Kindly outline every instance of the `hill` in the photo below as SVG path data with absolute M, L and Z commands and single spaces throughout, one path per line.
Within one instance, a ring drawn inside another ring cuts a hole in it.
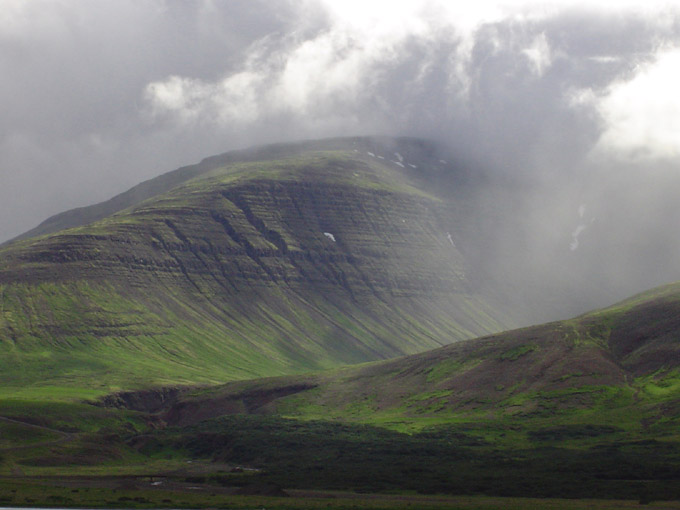
M 571 423 L 583 422 L 627 426 L 639 433 L 662 430 L 674 436 L 680 401 L 680 341 L 680 284 L 676 283 L 641 294 L 611 307 L 569 320 L 530 327 L 472 340 L 462 341 L 423 353 L 311 375 L 239 382 L 199 391 L 178 392 L 165 406 L 163 418 L 166 422 L 185 425 L 227 413 L 277 414 L 298 419 L 332 419 L 382 425 L 389 428 L 416 430 L 435 423 L 470 422 L 486 423 L 520 419 L 526 424 L 565 420 Z M 141 405 L 128 404 L 141 410 Z
M 680 439 L 678 427 L 680 404 L 680 343 L 680 284 L 674 284 L 636 296 L 617 305 L 572 319 L 460 342 L 424 353 L 316 374 L 231 383 L 221 387 L 176 389 L 168 392 L 124 393 L 106 397 L 103 405 L 145 413 L 160 427 L 150 436 L 132 441 L 147 454 L 174 448 L 209 462 L 241 463 L 263 470 L 256 478 L 289 487 L 352 488 L 371 491 L 400 490 L 456 494 L 485 494 L 542 497 L 603 497 L 646 501 L 680 498 Z M 239 483 L 231 475 L 223 483 Z
M 44 234 L 19 240 L 0 248 L 0 355 L 6 368 L 0 376 L 0 386 L 6 394 L 40 394 L 46 386 L 59 393 L 59 388 L 84 389 L 83 395 L 102 394 L 121 389 L 196 383 L 216 383 L 230 380 L 294 373 L 409 354 L 503 328 L 511 323 L 471 268 L 472 244 L 465 241 L 473 227 L 466 222 L 465 174 L 443 165 L 429 145 L 413 140 L 348 139 L 263 148 L 214 158 L 145 183 L 110 202 L 54 218 L 41 227 Z M 444 199 L 435 192 L 442 181 L 458 183 L 458 193 Z M 50 234 L 52 228 L 76 225 Z
M 293 489 L 398 493 L 405 503 L 418 494 L 439 494 L 622 499 L 643 502 L 680 498 L 680 468 L 678 344 L 680 284 L 673 284 L 576 318 L 460 342 L 422 353 L 318 373 L 234 382 L 218 386 L 169 387 L 118 393 L 86 402 L 50 402 L 16 398 L 0 400 L 0 475 L 29 475 L 6 500 L 10 503 L 37 501 L 96 503 L 90 490 L 98 487 L 105 502 L 122 497 L 150 506 L 175 507 L 198 490 L 214 505 L 230 494 L 282 494 Z M 518 507 L 554 507 L 555 501 L 517 502 Z M 588 500 L 572 508 L 583 508 L 601 504 Z M 630 505 L 630 501 L 602 505 L 607 508 Z M 334 492 L 324 498 L 348 497 L 346 492 Z M 497 501 L 493 504 L 506 508 L 513 501 Z M 423 505 L 435 502 L 425 498 L 412 504 Z M 247 508 L 247 501 L 230 502 Z M 334 501 L 321 498 L 321 507 Z

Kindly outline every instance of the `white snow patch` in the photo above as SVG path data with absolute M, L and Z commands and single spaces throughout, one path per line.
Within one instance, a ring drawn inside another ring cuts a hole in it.
M 397 158 L 400 161 L 398 162 L 403 162 L 404 160 L 403 156 L 400 153 L 396 152 L 394 154 Z
M 395 164 L 403 168 L 404 168 L 404 167 L 403 163 L 402 163 L 398 161 L 391 161 Z
M 354 149 L 353 152 L 358 153 L 359 151 L 360 150 Z
M 408 165 L 413 168 L 416 169 L 417 169 L 417 165 L 411 164 L 409 163 Z
M 446 161 L 442 159 L 441 159 L 438 161 L 442 164 L 447 164 L 447 161 Z
M 334 242 L 336 242 L 335 236 L 331 233 L 327 232 L 322 233 L 329 239 Z
M 367 154 L 372 157 L 376 157 L 374 153 L 372 152 L 367 151 Z
M 579 246 L 579 237 L 583 231 L 585 231 L 591 223 L 592 224 L 595 220 L 594 216 L 589 223 L 582 223 L 578 225 L 572 233 L 572 240 L 570 244 L 570 251 L 575 251 Z
M 577 226 L 575 230 L 572 233 L 572 241 L 570 244 L 570 249 L 571 251 L 575 251 L 578 247 L 579 246 L 579 242 L 578 238 L 583 231 L 587 228 L 587 225 L 582 224 Z
M 449 241 L 454 248 L 456 247 L 451 235 L 450 232 L 447 232 L 447 237 Z
M 384 156 L 382 156 L 378 155 L 378 157 L 377 155 L 378 159 L 383 159 L 384 160 L 385 159 Z
M 578 209 L 579 218 L 583 218 L 585 214 L 586 210 L 586 204 L 580 204 L 579 208 Z

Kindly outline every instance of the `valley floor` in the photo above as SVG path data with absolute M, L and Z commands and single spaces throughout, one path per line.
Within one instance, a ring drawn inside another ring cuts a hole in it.
M 381 510 L 417 508 L 422 509 L 494 510 L 498 509 L 511 510 L 539 509 L 560 510 L 621 510 L 641 507 L 660 510 L 680 510 L 680 501 L 657 502 L 633 500 L 563 499 L 472 496 L 444 496 L 409 493 L 378 494 L 343 491 L 299 490 L 282 490 L 266 486 L 259 487 L 259 493 L 239 494 L 237 489 L 167 477 L 144 476 L 140 477 L 68 477 L 64 478 L 12 477 L 0 477 L 0 508 L 213 508 L 286 510 L 301 509 L 370 509 Z M 279 491 L 278 495 L 270 495 L 275 491 Z

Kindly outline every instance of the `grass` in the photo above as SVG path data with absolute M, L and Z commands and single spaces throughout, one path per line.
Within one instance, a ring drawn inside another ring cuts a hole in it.
M 639 507 L 638 500 L 586 500 L 580 501 L 560 499 L 505 498 L 476 496 L 429 496 L 406 493 L 387 495 L 362 494 L 338 491 L 308 492 L 290 491 L 292 497 L 238 496 L 217 493 L 221 488 L 202 487 L 198 490 L 172 490 L 157 486 L 151 486 L 152 478 L 119 479 L 117 488 L 86 486 L 86 481 L 65 483 L 61 486 L 48 485 L 37 480 L 0 480 L 0 504 L 16 506 L 46 506 L 86 508 L 220 508 L 288 510 L 295 509 L 329 509 L 346 510 L 359 508 L 385 510 L 415 508 L 426 509 L 491 510 L 503 509 L 512 510 L 538 509 L 561 510 L 614 510 Z M 648 508 L 680 509 L 680 503 L 651 503 Z
M 629 439 L 622 429 L 594 425 L 544 426 L 529 433 L 517 431 L 520 421 L 490 424 L 467 423 L 434 426 L 407 434 L 366 425 L 333 423 L 318 421 L 303 422 L 258 416 L 232 416 L 186 428 L 170 428 L 155 436 L 157 443 L 146 442 L 148 451 L 171 446 L 189 452 L 191 457 L 263 468 L 253 479 L 265 483 L 309 489 L 352 489 L 370 492 L 383 492 L 411 490 L 427 493 L 552 496 L 585 497 L 638 497 L 649 488 L 660 499 L 677 499 L 679 487 L 674 472 L 680 460 L 678 443 L 659 443 Z
M 37 429 L 23 424 L 0 420 L 0 449 L 12 448 L 19 445 L 23 446 L 27 446 L 59 439 L 59 435 L 49 431 Z
M 680 390 L 680 371 L 676 370 L 667 371 L 657 374 L 653 374 L 640 378 L 636 381 L 637 385 L 644 394 L 651 399 L 663 401 L 667 399 L 676 398 Z
M 123 297 L 119 290 L 107 286 L 99 287 L 88 284 L 68 284 L 57 294 L 52 290 L 19 288 L 23 294 L 31 292 L 41 300 L 29 313 L 16 320 L 6 319 L 5 324 L 20 340 L 14 345 L 4 344 L 3 358 L 15 360 L 0 377 L 3 381 L 1 393 L 53 398 L 96 383 L 93 389 L 74 391 L 81 397 L 105 394 L 123 387 L 220 381 L 264 375 L 330 367 L 337 363 L 332 356 L 345 362 L 362 361 L 363 354 L 323 343 L 330 325 L 341 323 L 347 332 L 356 338 L 365 337 L 367 342 L 373 342 L 373 332 L 380 327 L 370 315 L 354 310 L 351 319 L 340 309 L 316 301 L 309 303 L 307 313 L 297 297 L 298 306 L 292 319 L 281 313 L 276 304 L 272 308 L 262 301 L 248 313 L 246 304 L 231 312 L 235 317 L 242 314 L 241 320 L 210 320 L 211 308 L 185 306 L 186 298 L 175 299 L 171 296 L 145 310 L 140 296 Z M 79 295 L 92 307 L 84 309 L 61 302 L 62 293 L 69 293 L 72 299 Z M 44 332 L 47 327 L 66 330 L 50 346 Z M 324 306 L 326 324 L 318 319 L 319 306 Z M 45 319 L 46 311 L 54 325 L 40 325 Z M 261 338 L 260 344 L 242 341 L 246 338 Z M 296 337 L 294 348 L 287 341 Z M 291 298 L 279 293 L 281 301 Z M 226 314 L 223 309 L 218 312 L 223 318 Z M 79 313 L 78 321 L 70 316 Z M 32 382 L 32 377 L 44 382 Z M 258 317 L 256 322 L 247 317 Z

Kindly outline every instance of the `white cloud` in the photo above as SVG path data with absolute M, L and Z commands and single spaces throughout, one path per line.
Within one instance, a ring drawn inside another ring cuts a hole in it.
M 360 99 L 370 93 L 371 82 L 379 80 L 381 68 L 400 58 L 400 49 L 411 32 L 377 35 L 364 30 L 364 26 L 352 27 L 345 24 L 337 24 L 309 39 L 289 35 L 278 40 L 266 38 L 253 45 L 241 68 L 214 82 L 209 82 L 176 75 L 149 84 L 145 91 L 145 97 L 154 116 L 172 115 L 175 119 L 184 122 L 208 121 L 220 123 L 229 122 L 251 122 L 262 116 L 286 115 L 311 121 L 319 117 L 336 116 L 354 108 Z
M 402 78 L 414 88 L 420 86 L 429 73 L 441 71 L 447 82 L 445 88 L 449 103 L 466 103 L 476 76 L 472 61 L 482 33 L 486 44 L 494 44 L 495 52 L 518 55 L 527 63 L 534 79 L 541 79 L 563 50 L 552 47 L 547 33 L 538 29 L 542 21 L 553 19 L 576 8 L 618 15 L 635 12 L 650 19 L 652 24 L 664 19 L 664 2 L 652 2 L 639 7 L 633 2 L 604 2 L 588 3 L 577 0 L 550 2 L 535 0 L 479 0 L 468 5 L 440 0 L 424 0 L 405 2 L 350 0 L 302 0 L 291 3 L 298 8 L 301 29 L 281 36 L 270 35 L 254 43 L 246 53 L 240 68 L 233 69 L 212 82 L 176 75 L 148 84 L 145 97 L 155 115 L 169 114 L 181 122 L 214 122 L 219 123 L 250 122 L 268 117 L 304 118 L 313 123 L 322 119 L 352 118 L 369 102 L 380 108 L 387 103 L 378 90 L 386 75 L 410 59 L 413 74 Z M 311 32 L 304 30 L 306 13 L 320 9 L 326 14 L 326 25 Z M 496 34 L 496 25 L 505 22 L 515 25 L 510 33 Z M 447 61 L 434 58 L 445 46 L 449 56 Z M 615 109 L 602 102 L 603 114 L 607 116 Z M 411 53 L 417 45 L 422 54 L 415 58 Z
M 167 80 L 150 83 L 146 89 L 146 95 L 152 106 L 155 110 L 182 111 L 190 112 L 192 103 L 198 98 L 205 95 L 206 86 L 199 81 L 177 76 L 170 76 Z
M 311 5 L 321 5 L 327 15 L 327 26 L 310 37 L 293 33 L 280 38 L 267 37 L 253 45 L 241 68 L 211 83 L 188 77 L 173 75 L 146 86 L 145 96 L 154 115 L 159 116 L 169 114 L 181 122 L 195 122 L 200 119 L 218 122 L 251 121 L 260 116 L 290 115 L 312 121 L 326 116 L 354 118 L 352 112 L 368 99 L 379 105 L 385 101 L 374 90 L 384 74 L 409 59 L 409 45 L 416 44 L 425 49 L 426 54 L 407 79 L 417 84 L 434 67 L 428 53 L 449 42 L 453 52 L 447 65 L 449 85 L 448 90 L 453 96 L 463 96 L 469 85 L 466 66 L 474 45 L 474 33 L 482 23 L 498 21 L 517 8 L 516 2 L 508 2 L 504 8 L 493 2 L 484 1 L 463 9 L 439 0 L 401 2 L 349 0 L 341 2 L 326 0 L 312 0 L 298 4 L 301 19 Z M 546 39 L 539 36 L 527 50 L 527 56 L 540 74 L 549 63 L 550 53 Z
M 552 58 L 551 49 L 546 36 L 544 32 L 535 37 L 530 46 L 522 51 L 531 64 L 534 72 L 538 77 L 542 76 L 552 63 Z
M 605 129 L 597 144 L 596 152 L 602 154 L 618 154 L 624 157 L 647 158 L 661 158 L 680 157 L 680 67 L 680 48 L 662 49 L 652 62 L 638 67 L 631 79 L 618 81 L 609 86 L 603 94 L 594 98 L 595 105 L 605 124 Z
M 168 114 L 175 116 L 176 120 L 187 123 L 203 123 L 207 122 L 222 123 L 234 121 L 249 122 L 258 118 L 260 107 L 258 96 L 263 90 L 263 75 L 248 71 L 243 71 L 226 77 L 215 83 L 179 76 L 171 76 L 165 80 L 150 83 L 145 89 L 145 97 L 150 107 L 150 114 L 155 117 L 162 117 Z

